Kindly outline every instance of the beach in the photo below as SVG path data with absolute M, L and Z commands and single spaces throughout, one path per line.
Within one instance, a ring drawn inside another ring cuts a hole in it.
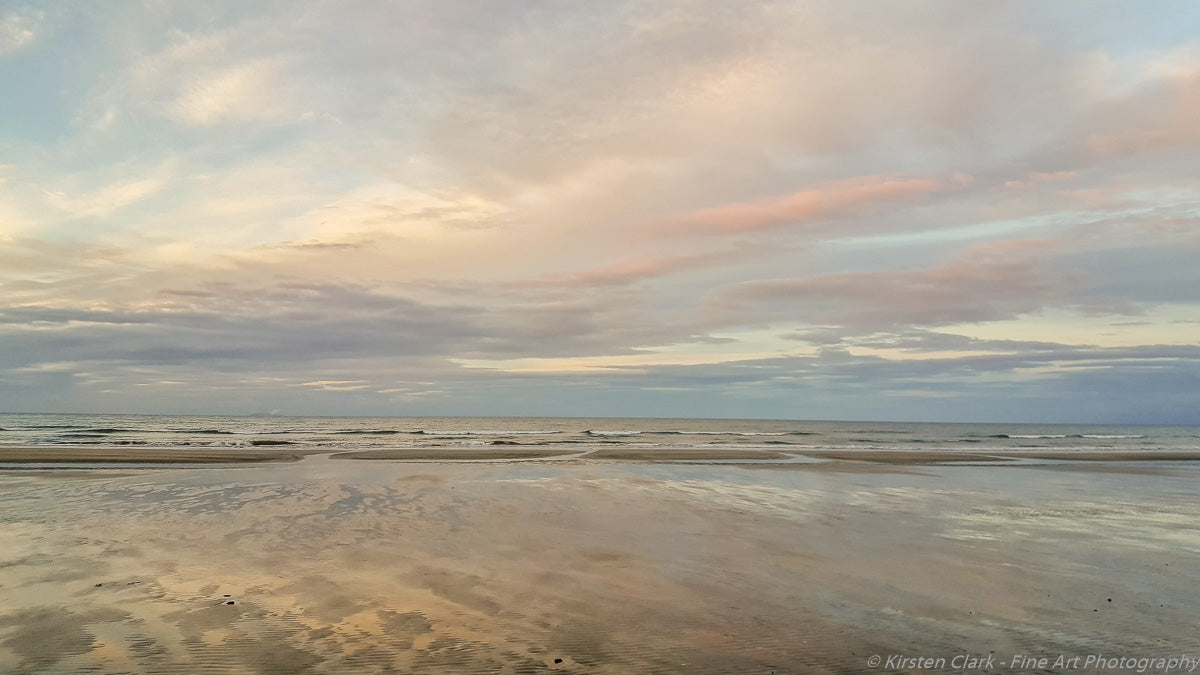
M 1100 655 L 1148 658 L 1200 653 L 1192 625 L 1200 604 L 1197 463 L 1178 458 L 1161 461 L 961 458 L 933 463 L 926 457 L 833 457 L 814 452 L 777 462 L 738 450 L 629 455 L 633 451 L 505 456 L 510 447 L 446 453 L 328 453 L 269 448 L 254 462 L 230 465 L 214 454 L 180 457 L 184 464 L 154 464 L 154 450 L 109 449 L 120 464 L 101 461 L 105 448 L 82 448 L 92 455 L 21 464 L 16 449 L 0 450 L 0 608 L 0 672 L 265 673 L 322 672 L 639 672 L 766 673 L 919 672 L 923 657 L 951 672 L 1060 672 L 1036 659 L 1079 656 Z
M 510 1 L 0 0 L 0 675 L 749 674 L 1200 674 L 1200 2 Z

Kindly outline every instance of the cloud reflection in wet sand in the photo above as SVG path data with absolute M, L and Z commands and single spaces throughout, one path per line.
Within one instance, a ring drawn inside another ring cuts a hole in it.
M 1186 475 L 1131 476 L 994 467 L 942 467 L 870 474 L 706 466 L 654 466 L 580 462 L 489 464 L 346 462 L 314 457 L 293 465 L 111 472 L 13 472 L 0 476 L 0 531 L 6 544 L 0 556 L 0 670 L 66 672 L 87 668 L 135 672 L 186 672 L 213 668 L 231 672 L 679 672 L 814 672 L 861 668 L 867 655 L 890 650 L 1052 650 L 1193 648 L 1196 639 L 1180 631 L 1195 604 L 1194 563 L 1185 551 L 1146 546 L 1109 527 L 1114 512 L 1082 497 L 1097 481 L 1127 484 L 1121 508 L 1149 540 L 1163 540 L 1197 509 L 1181 498 L 1154 503 L 1156 490 L 1181 485 Z

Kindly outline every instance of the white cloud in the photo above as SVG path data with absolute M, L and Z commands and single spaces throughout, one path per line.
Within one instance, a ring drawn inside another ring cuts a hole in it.
M 70 194 L 56 191 L 46 191 L 49 202 L 55 207 L 77 218 L 96 217 L 108 217 L 127 207 L 134 205 L 150 197 L 164 188 L 168 181 L 168 177 L 164 172 L 140 178 L 123 180 L 86 192 Z
M 226 122 L 247 122 L 279 119 L 290 113 L 289 100 L 283 82 L 286 72 L 286 64 L 280 59 L 270 58 L 237 65 L 211 72 L 199 72 L 182 84 L 178 96 L 169 108 L 171 117 L 186 124 L 205 126 Z
M 98 138 L 116 138 L 132 133 L 141 138 L 164 122 L 190 128 L 241 124 L 284 123 L 301 122 L 308 109 L 299 103 L 303 79 L 295 72 L 296 60 L 285 50 L 274 50 L 260 43 L 262 26 L 235 24 L 216 27 L 210 32 L 185 32 L 161 23 L 133 33 L 128 26 L 110 27 L 113 35 L 123 44 L 117 62 L 94 81 L 97 85 L 80 111 L 77 123 Z M 160 138 L 170 140 L 176 134 L 167 132 Z M 165 32 L 165 45 L 160 35 Z
M 33 44 L 38 39 L 38 30 L 43 17 L 42 12 L 29 12 L 25 13 L 12 13 L 0 18 L 0 55 L 16 52 Z
M 317 388 L 324 391 L 357 391 L 367 388 L 369 385 L 360 380 L 321 380 L 302 383 L 298 386 Z

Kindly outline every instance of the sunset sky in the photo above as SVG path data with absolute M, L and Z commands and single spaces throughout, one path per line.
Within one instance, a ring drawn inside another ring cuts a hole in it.
M 624 1 L 183 2 L 0 2 L 0 411 L 762 417 L 800 419 L 1200 423 L 1200 2 L 832 2 Z

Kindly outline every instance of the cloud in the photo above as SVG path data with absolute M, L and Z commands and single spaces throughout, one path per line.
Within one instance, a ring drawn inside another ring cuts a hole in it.
M 36 166 L 19 166 L 14 169 L 10 180 L 0 184 L 0 233 L 30 241 L 39 238 L 45 239 L 47 233 L 67 233 L 90 224 L 96 233 L 79 245 L 90 247 L 92 237 L 102 238 L 121 227 L 112 227 L 111 219 L 121 214 L 126 225 L 141 219 L 133 213 L 173 190 L 177 185 L 178 164 L 171 159 L 154 163 L 130 162 L 113 166 L 89 167 L 81 171 L 49 173 Z
M 612 286 L 624 286 L 669 275 L 736 261 L 739 256 L 737 252 L 719 254 L 715 253 L 688 255 L 675 255 L 649 256 L 627 259 L 605 266 L 562 275 L 545 275 L 536 279 L 519 281 L 512 284 L 517 287 L 581 288 Z
M 1150 356 L 1187 340 L 1176 320 L 1197 312 L 1195 251 L 1200 189 L 1193 176 L 1198 63 L 1195 38 L 1179 30 L 1195 12 L 1187 3 L 1149 11 L 1106 4 L 1070 21 L 1052 7 L 922 1 L 865 12 L 845 3 L 558 3 L 302 4 L 283 14 L 255 3 L 219 0 L 201 5 L 138 3 L 0 13 L 0 65 L 21 95 L 0 116 L 4 163 L 0 187 L 0 405 L 40 400 L 50 408 L 124 406 L 116 391 L 142 391 L 128 405 L 246 408 L 337 405 L 337 410 L 473 412 L 560 410 L 654 414 L 921 415 L 905 395 L 948 397 L 958 416 L 1019 400 L 1027 412 L 1087 381 L 1145 393 L 1163 372 Z M 1090 329 L 1133 314 L 1148 324 L 1081 347 Z M 1176 353 L 1174 385 L 1191 376 L 1190 357 Z M 1078 396 L 1091 411 L 1112 410 L 1094 397 Z M 1084 317 L 1066 338 L 1062 314 Z M 1096 351 L 1119 343 L 1143 355 Z
M 1023 180 L 1012 180 L 1004 182 L 1004 187 L 1012 189 L 1015 188 L 1021 188 L 1040 183 L 1066 181 L 1074 180 L 1080 175 L 1075 171 L 1056 171 L 1054 172 L 1032 172 Z
M 33 11 L 13 12 L 0 16 L 0 56 L 18 51 L 32 45 L 38 38 L 38 33 L 41 23 L 44 19 L 44 13 Z
M 1171 50 L 1157 58 L 1152 57 L 1141 64 L 1126 91 L 1112 97 L 1092 113 L 1092 132 L 1086 137 L 1086 146 L 1100 159 L 1114 159 L 1160 152 L 1176 153 L 1200 144 L 1200 133 L 1192 122 L 1200 112 L 1200 50 L 1193 46 L 1188 48 Z
M 705 231 L 721 233 L 733 233 L 773 228 L 791 224 L 852 214 L 856 208 L 908 198 L 942 189 L 942 184 L 933 180 L 869 176 L 828 182 L 787 195 L 751 203 L 732 204 L 700 210 L 673 220 L 670 225 L 690 231 Z
M 65 212 L 74 218 L 93 218 L 110 216 L 125 208 L 139 203 L 163 189 L 169 181 L 168 172 L 159 170 L 157 174 L 107 185 L 83 194 L 70 194 L 62 192 L 46 192 L 50 205 Z
M 226 122 L 262 121 L 282 118 L 292 110 L 280 82 L 286 76 L 287 64 L 280 59 L 261 59 L 253 62 L 235 65 L 215 72 L 204 73 L 180 85 L 178 97 L 171 105 L 169 114 L 176 120 L 188 124 L 205 126 Z
M 300 58 L 273 41 L 265 17 L 239 16 L 218 5 L 211 7 L 213 16 L 201 20 L 212 25 L 208 29 L 182 30 L 170 21 L 184 18 L 173 13 L 108 11 L 95 19 L 121 47 L 115 67 L 100 72 L 92 82 L 90 94 L 80 107 L 76 123 L 81 133 L 95 149 L 153 134 L 168 145 L 163 150 L 179 150 L 179 136 L 208 127 L 218 127 L 230 142 L 250 138 L 256 131 L 328 119 L 323 110 L 307 108 L 303 101 L 316 102 L 311 80 L 301 70 Z
M 356 391 L 368 388 L 369 385 L 360 380 L 338 380 L 336 381 L 324 380 L 319 381 L 305 382 L 298 385 L 305 387 L 314 387 L 326 391 Z
M 1050 271 L 1043 261 L 1055 246 L 1051 241 L 1030 240 L 1000 242 L 975 246 L 948 263 L 926 269 L 837 273 L 802 277 L 743 282 L 719 294 L 713 303 L 720 313 L 738 316 L 791 316 L 809 323 L 874 327 L 904 325 L 934 326 L 962 322 L 991 321 L 1015 317 L 1051 305 L 1070 302 L 1070 293 L 1082 286 L 1081 280 Z

